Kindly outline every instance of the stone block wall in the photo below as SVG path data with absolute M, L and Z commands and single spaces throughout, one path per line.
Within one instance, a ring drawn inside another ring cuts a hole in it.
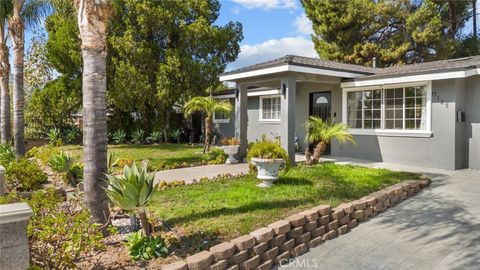
M 255 269 L 264 270 L 271 269 L 273 266 L 288 262 L 289 258 L 298 256 L 319 245 L 326 241 L 337 237 L 348 232 L 362 222 L 381 213 L 416 193 L 430 184 L 430 180 L 410 180 L 386 188 L 354 201 L 342 204 L 332 209 L 330 205 L 321 205 L 278 221 L 250 233 L 212 247 L 207 251 L 203 251 L 173 264 L 163 266 L 162 270 L 244 270 Z

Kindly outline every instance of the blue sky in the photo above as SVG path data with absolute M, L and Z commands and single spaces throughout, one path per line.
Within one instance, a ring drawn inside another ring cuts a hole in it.
M 220 0 L 221 5 L 220 16 L 215 24 L 224 25 L 230 21 L 238 21 L 242 23 L 244 39 L 241 44 L 241 52 L 238 59 L 226 68 L 230 70 L 283 56 L 287 54 L 292 54 L 316 57 L 312 42 L 310 38 L 311 28 L 311 24 L 305 15 L 304 10 L 298 0 Z

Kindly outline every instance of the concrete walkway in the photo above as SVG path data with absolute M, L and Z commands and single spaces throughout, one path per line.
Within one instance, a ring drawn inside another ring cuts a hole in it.
M 430 187 L 422 191 L 418 194 L 355 228 L 349 233 L 332 240 L 328 241 L 297 258 L 281 268 L 294 269 L 411 269 L 419 270 L 424 269 L 480 269 L 480 171 L 469 170 L 450 171 L 446 174 L 429 174 L 433 181 Z

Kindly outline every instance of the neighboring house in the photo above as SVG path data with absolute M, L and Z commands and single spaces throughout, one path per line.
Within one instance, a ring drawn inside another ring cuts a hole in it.
M 230 117 L 216 116 L 214 121 L 219 129 L 227 136 L 237 136 L 243 143 L 239 154 L 244 156 L 247 141 L 255 141 L 265 134 L 271 139 L 273 134 L 279 134 L 282 145 L 294 160 L 296 135 L 303 148 L 305 136 L 304 124 L 309 115 L 317 115 L 325 119 L 331 118 L 348 124 L 356 141 L 356 145 L 332 142 L 330 151 L 332 155 L 411 165 L 450 169 L 469 168 L 480 169 L 480 56 L 384 68 L 375 68 L 297 56 L 287 56 L 221 74 L 220 81 L 234 82 L 237 88 L 214 95 L 219 99 L 228 99 L 235 104 L 235 113 Z

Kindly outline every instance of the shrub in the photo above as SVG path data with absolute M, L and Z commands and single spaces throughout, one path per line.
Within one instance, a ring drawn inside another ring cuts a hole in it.
M 118 158 L 117 164 L 119 167 L 132 166 L 134 162 L 133 160 L 124 158 L 120 158 L 119 160 Z
M 157 143 L 161 141 L 162 137 L 162 132 L 158 131 L 154 131 L 150 134 L 151 135 L 147 137 L 147 141 L 150 143 Z
M 55 147 L 48 145 L 40 147 L 34 147 L 27 152 L 26 156 L 29 157 L 34 157 L 40 160 L 44 165 L 48 164 L 49 161 L 52 156 L 56 155 L 61 153 L 59 149 Z
M 145 236 L 140 231 L 132 233 L 127 239 L 127 243 L 126 244 L 129 250 L 130 257 L 134 260 L 149 260 L 160 257 L 164 257 L 168 254 L 168 250 L 163 238 L 159 237 Z
M 80 163 L 75 163 L 71 157 L 67 154 L 63 152 L 62 153 L 52 156 L 48 162 L 49 167 L 56 172 L 63 174 L 63 178 L 66 183 L 70 185 L 75 186 L 80 182 L 83 177 L 83 167 Z
M 234 137 L 230 137 L 232 138 L 223 138 L 220 143 L 221 145 L 226 146 L 231 146 L 240 145 L 240 140 Z
M 282 159 L 285 161 L 286 169 L 287 171 L 290 167 L 290 164 L 288 155 L 286 151 L 282 148 L 279 142 L 270 141 L 264 138 L 261 140 L 252 144 L 247 154 L 247 159 L 250 163 L 251 158 L 274 159 Z
M 116 130 L 112 135 L 112 139 L 115 144 L 122 144 L 126 142 L 126 135 L 125 131 L 121 130 Z
M 132 134 L 132 143 L 136 144 L 140 144 L 143 143 L 144 137 L 144 131 L 141 129 L 136 129 Z
M 13 161 L 14 161 L 16 157 L 14 148 L 12 144 L 10 143 L 3 143 L 5 144 L 0 144 L 0 164 L 5 167 L 6 167 Z
M 124 167 L 124 173 L 122 177 L 115 177 L 117 176 L 107 174 L 107 177 L 109 186 L 106 191 L 109 198 L 119 207 L 126 211 L 134 211 L 138 212 L 140 220 L 146 236 L 150 236 L 151 231 L 144 207 L 149 203 L 152 197 L 154 190 L 153 182 L 154 182 L 155 173 L 148 173 L 146 168 L 144 166 L 140 171 L 137 167 L 135 163 L 131 167 L 127 166 Z
M 42 171 L 38 164 L 34 161 L 32 162 L 25 158 L 19 158 L 13 161 L 6 167 L 5 178 L 8 185 L 10 189 L 17 187 L 21 188 L 23 190 L 33 190 L 41 187 L 41 184 L 45 183 L 48 179 L 47 175 Z
M 65 142 L 69 144 L 72 144 L 77 143 L 79 136 L 80 138 L 81 132 L 81 131 L 79 127 L 77 126 L 71 126 L 70 128 L 66 129 L 65 134 Z
M 103 237 L 99 226 L 90 222 L 90 214 L 87 210 L 83 208 L 81 202 L 72 200 L 68 202 L 63 202 L 63 198 L 59 197 L 53 187 L 45 190 L 35 191 L 30 199 L 21 199 L 14 193 L 2 198 L 4 201 L 0 201 L 0 203 L 12 203 L 20 201 L 26 201 L 32 209 L 33 215 L 29 222 L 27 231 L 29 239 L 30 256 L 33 263 L 33 267 L 40 267 L 40 269 L 77 269 L 76 263 L 81 256 L 89 252 L 97 250 L 103 250 L 105 247 L 102 241 Z
M 56 128 L 53 128 L 48 131 L 47 135 L 49 142 L 50 145 L 62 145 L 63 143 L 61 136 L 61 132 L 60 129 Z
M 173 141 L 177 143 L 180 143 L 181 135 L 182 135 L 182 131 L 180 129 L 176 129 L 171 132 L 170 136 L 172 140 Z

